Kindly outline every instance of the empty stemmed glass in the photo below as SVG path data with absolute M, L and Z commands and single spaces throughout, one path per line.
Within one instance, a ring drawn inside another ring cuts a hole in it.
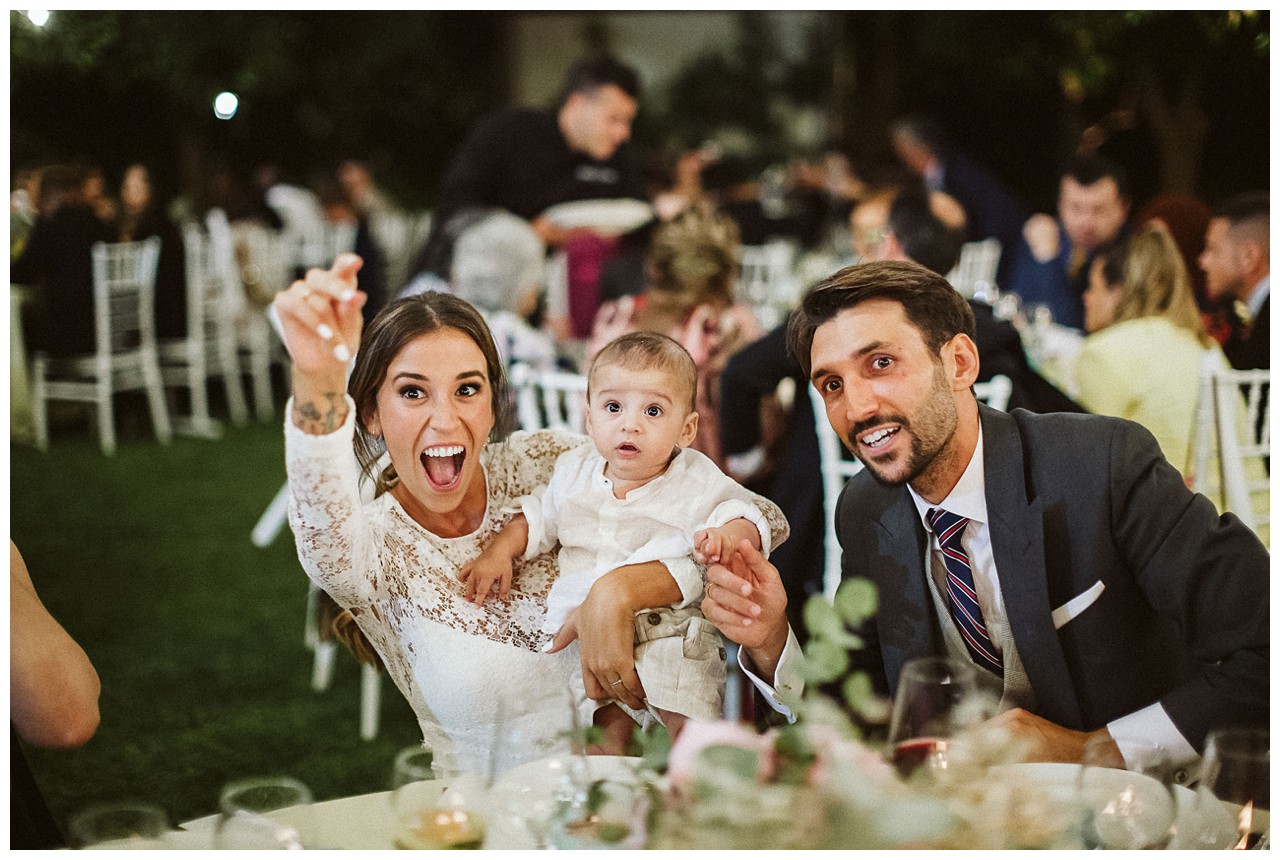
M 151 849 L 167 849 L 171 847 L 164 837 L 170 829 L 166 814 L 159 806 L 145 802 L 127 801 L 123 802 L 98 804 L 88 807 L 73 817 L 68 824 L 67 833 L 71 846 L 77 848 L 96 848 L 126 850 Z
M 888 738 L 888 756 L 904 779 L 924 769 L 936 776 L 951 765 L 956 753 L 957 736 L 980 724 L 993 715 L 995 704 L 983 688 L 977 669 L 969 663 L 949 658 L 928 657 L 909 660 L 901 669 L 897 691 L 894 698 Z
M 1084 847 L 1127 850 L 1166 848 L 1174 834 L 1178 808 L 1175 791 L 1177 768 L 1168 751 L 1157 744 L 1134 741 L 1126 742 L 1127 760 L 1118 766 L 1114 763 L 1115 747 L 1109 736 L 1091 738 L 1086 745 L 1078 777 L 1077 799 L 1081 815 L 1081 840 Z
M 221 793 L 219 817 L 215 825 L 214 840 L 215 847 L 221 849 L 301 849 L 303 845 L 298 827 L 278 820 L 271 814 L 288 809 L 295 821 L 306 818 L 305 808 L 313 802 L 311 792 L 302 782 L 289 777 L 264 777 L 238 780 L 228 783 Z
M 1196 801 L 1201 827 L 1192 847 L 1256 848 L 1269 846 L 1269 732 L 1264 729 L 1233 728 L 1213 731 L 1207 737 Z

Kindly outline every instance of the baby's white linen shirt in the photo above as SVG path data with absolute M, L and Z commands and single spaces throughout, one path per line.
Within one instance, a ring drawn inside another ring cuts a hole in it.
M 582 603 L 594 582 L 603 574 L 626 565 L 655 561 L 664 563 L 679 586 L 683 597 L 677 609 L 702 599 L 705 569 L 691 560 L 694 532 L 741 518 L 751 521 L 759 531 L 763 553 L 767 556 L 771 548 L 771 530 L 752 493 L 721 472 L 707 456 L 693 449 L 681 449 L 664 474 L 616 499 L 612 482 L 605 475 L 606 460 L 590 445 L 561 454 L 547 487 L 517 501 L 528 522 L 529 535 L 525 558 L 531 558 L 560 544 L 560 573 L 548 594 L 545 632 L 556 632 L 572 610 Z

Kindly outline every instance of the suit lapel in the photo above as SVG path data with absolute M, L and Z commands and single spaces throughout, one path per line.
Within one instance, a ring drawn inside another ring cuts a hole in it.
M 909 659 L 939 653 L 931 602 L 924 572 L 925 533 L 915 506 L 904 488 L 878 520 L 877 544 L 870 556 L 869 573 L 878 590 L 877 625 L 882 657 L 891 694 L 895 691 L 900 667 Z
M 1024 476 L 1022 441 L 1014 418 L 981 406 L 984 442 L 985 488 L 993 552 L 1005 608 L 1016 647 L 1036 698 L 1038 714 L 1068 728 L 1080 725 L 1079 704 L 1075 696 L 1074 685 L 1052 621 L 1045 558 L 1042 504 L 1030 497 Z

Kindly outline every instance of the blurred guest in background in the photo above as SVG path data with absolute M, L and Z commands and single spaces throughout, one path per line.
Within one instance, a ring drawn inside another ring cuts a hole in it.
M 112 241 L 112 231 L 85 201 L 83 196 L 84 174 L 81 169 L 64 165 L 45 168 L 41 177 L 37 218 L 22 254 L 11 266 L 11 282 L 35 287 L 31 300 L 24 307 L 24 336 L 29 349 L 62 356 L 94 351 L 95 345 L 91 247 L 97 241 Z
M 480 119 L 450 163 L 441 182 L 431 233 L 411 272 L 430 272 L 442 281 L 448 281 L 453 246 L 460 234 L 490 211 L 499 208 L 531 222 L 546 246 L 559 248 L 573 234 L 542 215 L 552 205 L 575 201 L 628 198 L 645 200 L 645 188 L 641 174 L 624 145 L 629 138 L 640 92 L 640 79 L 634 70 L 609 57 L 580 60 L 567 73 L 559 106 L 553 111 L 522 107 L 505 107 Z
M 1265 192 L 1254 192 L 1233 198 L 1218 209 L 1209 224 L 1204 251 L 1198 261 L 1206 276 L 1206 290 L 1211 297 L 1229 297 L 1244 307 L 1247 324 L 1224 343 L 1224 350 L 1232 366 L 1238 369 L 1269 368 L 1269 195 Z
M 106 182 L 102 170 L 98 166 L 89 164 L 76 164 L 75 168 L 81 176 L 81 189 L 83 200 L 94 212 L 100 220 L 109 223 L 117 217 L 117 208 L 115 202 L 106 194 Z
M 1149 201 L 1133 219 L 1133 230 L 1150 224 L 1168 232 L 1181 254 L 1196 302 L 1203 319 L 1207 333 L 1220 344 L 1225 343 L 1244 324 L 1234 310 L 1234 300 L 1227 296 L 1211 297 L 1207 291 L 1205 274 L 1198 261 L 1205 248 L 1206 235 L 1212 214 L 1207 204 L 1192 196 L 1181 194 L 1161 194 Z
M 1205 349 L 1221 350 L 1205 330 L 1194 301 L 1186 269 L 1176 244 L 1166 231 L 1150 226 L 1096 258 L 1090 270 L 1090 286 L 1084 295 L 1086 336 L 1076 359 L 1075 375 L 1079 383 L 1078 400 L 1092 412 L 1130 419 L 1144 425 L 1155 436 L 1166 459 L 1190 479 L 1192 445 L 1200 366 Z
M 344 167 L 339 167 L 334 175 L 322 177 L 315 185 L 315 194 L 323 212 L 324 222 L 355 225 L 354 252 L 365 261 L 357 275 L 359 289 L 368 296 L 362 311 L 366 325 L 387 302 L 386 259 L 382 249 L 376 241 L 372 231 L 369 214 L 355 200 L 348 189 L 350 184 L 344 181 Z M 372 187 L 356 182 L 354 186 L 365 194 L 364 199 L 367 205 Z
M 156 278 L 155 298 L 156 336 L 163 338 L 179 338 L 187 335 L 185 251 L 181 233 L 166 213 L 166 208 L 154 189 L 148 168 L 142 164 L 133 164 L 125 170 L 120 187 L 120 213 L 115 222 L 116 242 L 140 241 L 153 236 L 160 238 L 161 246 Z
M 393 211 L 397 208 L 378 187 L 371 171 L 365 163 L 357 160 L 349 159 L 342 162 L 338 169 L 338 180 L 357 213 L 366 217 Z
M 13 176 L 13 188 L 11 192 L 11 260 L 16 259 L 24 248 L 37 216 L 36 207 L 39 195 L 40 169 L 33 166 L 16 169 Z
M 635 298 L 627 297 L 601 307 L 587 348 L 588 360 L 609 341 L 630 330 L 650 330 L 667 334 L 682 344 L 692 355 L 699 370 L 696 407 L 701 419 L 693 446 L 724 468 L 718 423 L 719 375 L 733 353 L 764 334 L 749 307 L 734 301 L 739 235 L 737 226 L 731 218 L 702 204 L 690 207 L 656 230 L 648 257 L 648 286 L 644 294 Z
M 1119 165 L 1100 155 L 1078 155 L 1068 161 L 1060 176 L 1057 220 L 1045 214 L 1033 215 L 1023 227 L 1023 240 L 1018 244 L 1007 288 L 1020 296 L 1024 305 L 1041 304 L 1047 306 L 1055 323 L 1078 329 L 1083 326 L 1082 295 L 1087 286 L 1089 269 L 1095 255 L 1123 236 L 1130 203 L 1127 175 Z
M 967 240 L 998 239 L 1002 250 L 996 282 L 1002 286 L 1007 283 L 1016 249 L 1021 241 L 1022 227 L 1030 214 L 1027 208 L 1003 183 L 984 167 L 949 145 L 941 126 L 924 117 L 910 116 L 899 119 L 891 125 L 890 134 L 894 150 L 901 162 L 931 190 L 946 193 L 960 203 L 967 215 L 966 236 Z

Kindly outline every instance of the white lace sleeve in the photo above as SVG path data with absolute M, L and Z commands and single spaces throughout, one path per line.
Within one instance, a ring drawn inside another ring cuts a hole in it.
M 306 434 L 286 418 L 286 466 L 290 491 L 289 520 L 294 533 L 300 561 L 309 578 L 344 605 L 363 606 L 372 602 L 378 587 L 381 567 L 377 555 L 377 541 L 363 509 L 359 485 L 360 470 L 352 450 L 356 404 L 347 396 L 347 419 L 339 429 L 327 435 Z M 284 410 L 287 417 L 293 413 L 291 399 Z

